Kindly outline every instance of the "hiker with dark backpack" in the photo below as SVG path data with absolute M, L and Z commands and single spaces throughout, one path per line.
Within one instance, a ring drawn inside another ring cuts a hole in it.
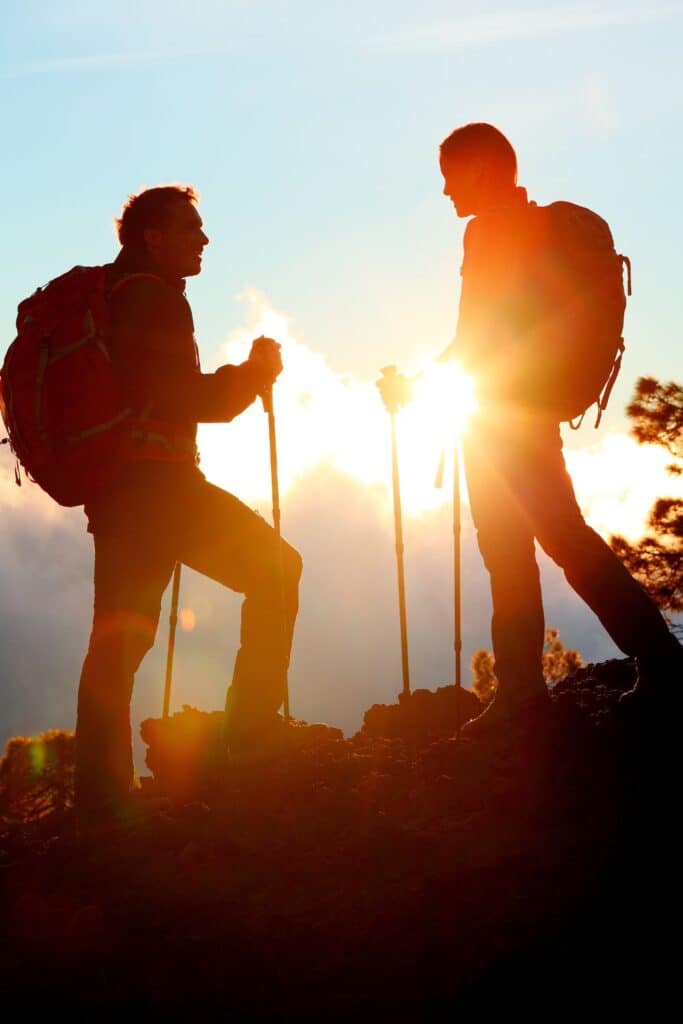
M 27 473 L 63 505 L 84 505 L 95 548 L 93 628 L 80 680 L 76 735 L 76 799 L 79 816 L 85 824 L 124 817 L 130 809 L 133 777 L 130 708 L 135 672 L 154 640 L 162 596 L 178 561 L 246 596 L 242 608 L 241 641 L 226 704 L 226 739 L 231 757 L 249 757 L 269 748 L 285 748 L 293 728 L 277 712 L 284 698 L 302 562 L 298 552 L 279 538 L 267 522 L 232 495 L 209 483 L 199 469 L 195 436 L 198 422 L 228 422 L 260 396 L 268 393 L 282 368 L 280 346 L 271 338 L 256 338 L 247 361 L 208 374 L 201 372 L 190 307 L 185 296 L 185 278 L 200 274 L 203 248 L 208 244 L 192 187 L 169 186 L 149 189 L 129 198 L 116 225 L 122 249 L 112 264 L 102 267 L 77 267 L 40 290 L 19 306 L 17 338 L 8 351 L 2 371 L 3 410 L 12 447 Z
M 451 199 L 458 217 L 467 218 L 458 323 L 454 341 L 440 357 L 443 362 L 455 357 L 476 380 L 479 408 L 462 444 L 471 511 L 479 547 L 490 577 L 493 608 L 492 639 L 498 688 L 495 700 L 463 729 L 463 736 L 486 737 L 517 722 L 544 719 L 549 703 L 542 670 L 544 619 L 535 540 L 563 570 L 570 585 L 592 609 L 619 648 L 637 661 L 637 683 L 626 699 L 636 704 L 652 690 L 665 694 L 683 679 L 683 651 L 654 604 L 604 541 L 583 519 L 563 458 L 560 422 L 580 418 L 595 403 L 598 423 L 620 365 L 625 298 L 624 271 L 630 292 L 630 263 L 615 252 L 609 226 L 593 212 L 566 202 L 537 207 L 517 183 L 516 151 L 502 133 L 489 124 L 475 123 L 459 128 L 442 142 L 439 155 L 445 195 Z

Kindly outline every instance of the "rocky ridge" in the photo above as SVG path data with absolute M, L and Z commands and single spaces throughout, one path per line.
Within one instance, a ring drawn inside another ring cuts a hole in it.
M 171 795 L 171 809 L 87 843 L 77 836 L 64 808 L 30 823 L 6 818 L 0 829 L 0 880 L 5 911 L 0 928 L 4 946 L 0 982 L 7 999 L 31 996 L 33 1006 L 116 1013 L 131 1008 L 167 1019 L 188 1020 L 203 1012 L 273 1020 L 438 1019 L 451 1010 L 554 1005 L 633 1006 L 637 1000 L 666 999 L 668 942 L 657 943 L 678 869 L 673 846 L 672 801 L 677 791 L 674 722 L 666 710 L 648 705 L 629 717 L 619 710 L 618 696 L 633 683 L 633 665 L 627 660 L 586 666 L 553 689 L 553 713 L 545 733 L 518 731 L 494 743 L 456 740 L 454 690 L 418 691 L 407 702 L 368 709 L 361 731 L 347 740 L 328 734 L 308 749 L 255 766 L 226 766 L 219 744 L 221 716 L 188 708 L 166 720 L 148 720 L 141 729 L 148 746 L 146 789 Z

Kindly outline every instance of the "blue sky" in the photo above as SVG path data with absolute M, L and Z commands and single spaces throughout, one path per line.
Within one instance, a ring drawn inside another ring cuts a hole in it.
M 105 261 L 115 250 L 110 220 L 129 191 L 171 180 L 194 182 L 203 195 L 202 212 L 212 241 L 202 277 L 190 286 L 201 347 L 207 359 L 241 315 L 233 297 L 253 285 L 292 316 L 301 339 L 327 355 L 336 369 L 371 375 L 389 360 L 411 365 L 422 351 L 437 351 L 454 329 L 462 225 L 442 196 L 436 157 L 437 144 L 453 127 L 470 120 L 492 120 L 508 134 L 519 152 L 520 180 L 540 203 L 567 198 L 595 208 L 611 222 L 618 248 L 633 257 L 635 290 L 628 322 L 628 360 L 613 405 L 620 408 L 638 372 L 682 376 L 679 236 L 680 118 L 683 84 L 680 57 L 683 5 L 677 3 L 522 4 L 437 2 L 411 3 L 205 2 L 67 3 L 3 4 L 0 50 L 5 140 L 5 247 L 0 292 L 0 324 L 9 342 L 18 298 L 73 262 Z
M 625 429 L 623 410 L 638 374 L 683 380 L 680 202 L 683 2 L 515 3 L 407 2 L 181 2 L 177 0 L 0 2 L 0 88 L 3 131 L 3 244 L 0 280 L 0 357 L 12 339 L 17 302 L 40 284 L 76 263 L 104 263 L 116 254 L 112 222 L 126 196 L 141 187 L 172 181 L 193 183 L 202 194 L 201 210 L 210 239 L 202 275 L 188 286 L 204 365 L 215 366 L 228 340 L 248 328 L 250 303 L 237 298 L 251 288 L 288 316 L 299 358 L 363 385 L 390 361 L 410 370 L 446 345 L 455 327 L 463 226 L 442 194 L 436 154 L 440 140 L 460 123 L 487 119 L 503 129 L 518 150 L 521 182 L 541 204 L 563 198 L 587 205 L 608 218 L 618 249 L 633 259 L 634 295 L 627 314 L 624 367 L 599 437 Z M 315 466 L 304 461 L 305 473 L 283 503 L 283 528 L 306 558 L 300 637 L 293 664 L 294 712 L 355 728 L 371 699 L 392 699 L 400 680 L 389 493 Z M 9 459 L 1 457 L 3 583 L 0 589 L 0 669 L 6 681 L 0 737 L 73 722 L 75 683 L 89 627 L 90 552 L 80 512 L 52 509 L 29 488 L 13 489 Z M 406 529 L 412 668 L 419 686 L 448 681 L 450 670 L 449 510 L 441 507 Z M 220 707 L 228 669 L 225 632 L 214 609 L 223 608 L 235 631 L 237 606 L 188 576 L 185 600 L 198 610 L 197 632 L 180 643 L 178 700 Z M 543 563 L 549 622 L 590 659 L 618 653 L 555 570 Z M 469 531 L 465 530 L 465 656 L 487 641 L 487 584 Z M 164 633 L 136 688 L 137 717 L 156 711 Z M 596 433 L 588 427 L 566 439 L 575 451 L 596 444 Z M 264 430 L 261 415 L 248 413 L 237 437 Z M 200 693 L 194 692 L 198 651 L 203 651 Z M 633 485 L 625 455 L 623 488 Z M 286 461 L 287 433 L 279 439 Z

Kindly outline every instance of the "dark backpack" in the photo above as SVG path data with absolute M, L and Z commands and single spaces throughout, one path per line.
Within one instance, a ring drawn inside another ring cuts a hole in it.
M 597 405 L 596 428 L 599 423 L 619 371 L 624 348 L 623 329 L 626 300 L 622 270 L 627 267 L 628 294 L 631 295 L 631 266 L 627 257 L 617 254 L 611 231 L 605 220 L 589 209 L 567 202 L 556 202 L 544 207 L 529 204 L 531 223 L 528 263 L 530 308 L 526 319 L 529 329 L 529 385 L 535 397 L 535 403 L 573 426 L 579 425 L 590 406 Z
M 76 267 L 54 279 L 19 304 L 17 316 L 17 336 L 6 353 L 0 376 L 0 407 L 11 447 L 27 474 L 61 505 L 75 506 L 97 499 L 131 453 L 133 443 L 137 444 L 136 457 L 160 457 L 147 451 L 147 437 L 134 439 L 142 421 L 133 419 L 125 404 L 109 349 L 107 299 L 105 292 L 106 266 Z M 155 275 L 137 274 L 120 279 L 115 289 L 137 277 Z

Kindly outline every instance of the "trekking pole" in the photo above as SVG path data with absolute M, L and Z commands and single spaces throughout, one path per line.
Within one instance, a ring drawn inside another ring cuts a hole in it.
M 269 436 L 273 524 L 276 536 L 278 578 L 280 594 L 280 609 L 281 651 L 284 662 L 286 639 L 284 569 L 283 565 L 280 506 L 277 451 L 276 433 L 272 384 L 261 393 L 263 408 L 267 412 Z M 287 721 L 290 717 L 289 694 L 287 671 L 285 667 L 284 690 L 284 716 Z
M 410 686 L 404 563 L 404 552 L 398 452 L 396 425 L 396 415 L 401 403 L 397 394 L 392 394 L 389 390 L 393 379 L 396 375 L 396 366 L 390 366 L 382 369 L 383 378 L 378 382 L 385 406 L 390 415 L 392 456 L 392 479 L 395 537 L 395 547 L 397 566 L 399 613 L 403 689 L 399 696 L 400 700 L 407 700 L 410 696 Z
M 457 435 L 454 440 L 453 459 L 453 579 L 454 609 L 454 652 L 456 699 L 455 703 L 456 719 L 456 738 L 460 738 L 461 720 L 462 667 L 461 580 L 461 506 L 460 483 L 460 460 L 459 439 Z M 444 447 L 439 460 L 434 487 L 442 488 L 445 465 L 446 450 Z
M 462 665 L 461 580 L 461 505 L 460 482 L 460 443 L 458 435 L 454 438 L 453 461 L 453 547 L 454 595 L 454 643 L 456 700 L 455 704 L 456 716 L 456 739 L 460 739 L 461 721 Z
M 174 656 L 175 639 L 178 616 L 178 608 L 181 573 L 181 563 L 176 561 L 173 577 L 171 607 L 169 618 L 169 639 L 167 656 L 162 718 L 169 718 L 171 686 Z

